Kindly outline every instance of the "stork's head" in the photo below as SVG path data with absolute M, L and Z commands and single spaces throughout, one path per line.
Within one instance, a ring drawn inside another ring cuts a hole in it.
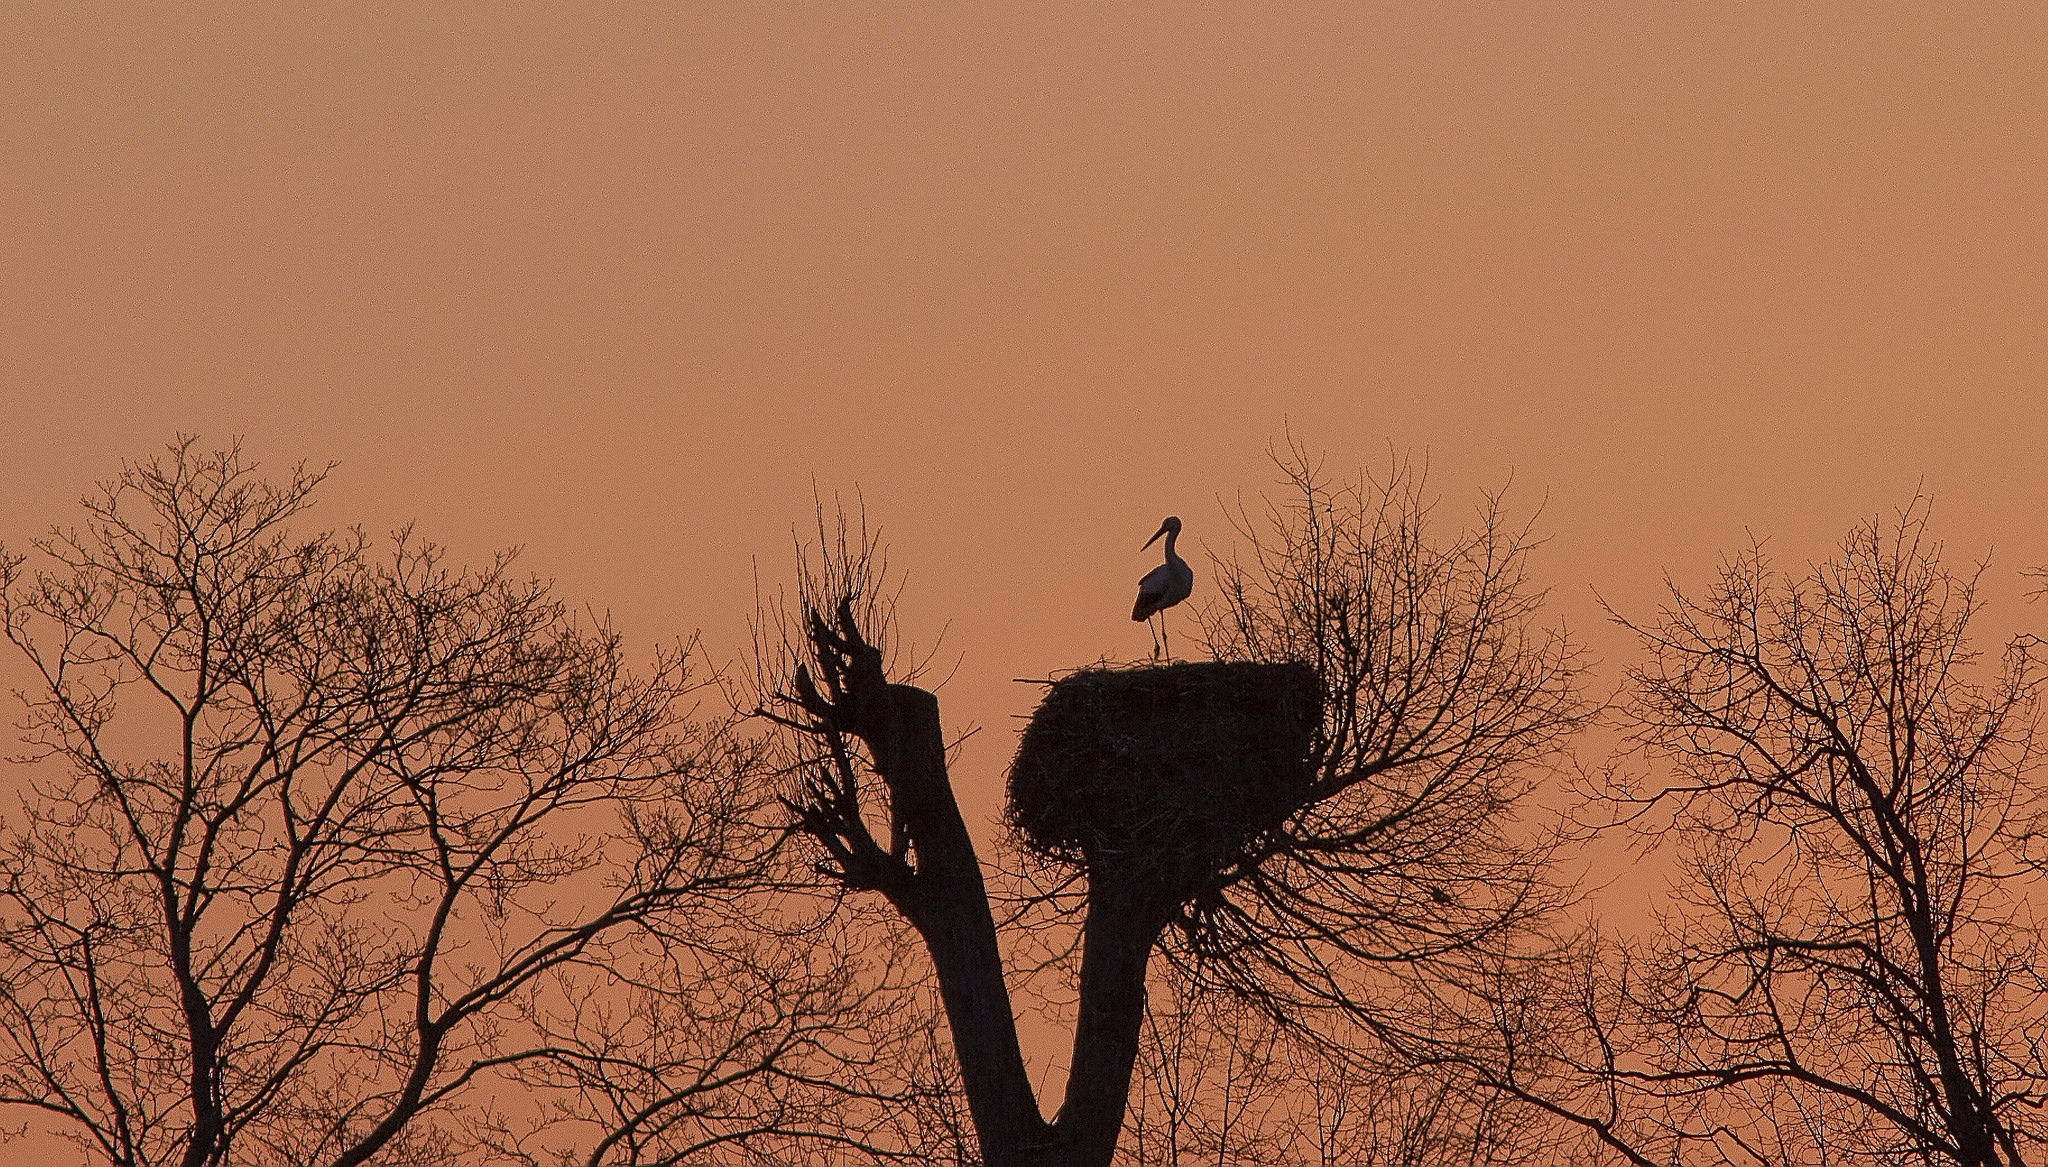
M 1176 517 L 1168 516 L 1158 530 L 1144 546 L 1148 548 L 1162 537 L 1170 533 L 1176 535 L 1180 532 L 1182 526 L 1181 521 Z

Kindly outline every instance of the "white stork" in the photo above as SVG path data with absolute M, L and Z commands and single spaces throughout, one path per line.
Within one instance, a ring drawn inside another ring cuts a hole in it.
M 1141 581 L 1132 616 L 1133 621 L 1148 621 L 1151 616 L 1179 603 L 1190 595 L 1193 583 L 1193 573 L 1189 565 L 1176 554 L 1175 542 L 1183 524 L 1177 517 L 1167 517 L 1153 537 L 1144 546 L 1148 548 L 1161 537 L 1165 536 L 1165 563 L 1146 574 Z M 1165 620 L 1162 614 L 1155 639 L 1155 659 L 1164 651 L 1170 660 L 1170 642 L 1165 642 Z

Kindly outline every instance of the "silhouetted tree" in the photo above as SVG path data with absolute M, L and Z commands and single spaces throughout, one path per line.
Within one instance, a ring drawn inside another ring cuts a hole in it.
M 532 987 L 521 1016 L 546 1046 L 510 1072 L 547 1108 L 541 1119 L 498 1116 L 488 1139 L 511 1162 L 586 1167 L 646 1167 L 690 1163 L 753 1164 L 776 1167 L 857 1162 L 959 1163 L 970 1159 L 955 1074 L 935 1038 L 942 1021 L 916 967 L 903 959 L 890 929 L 787 887 L 778 895 L 749 895 L 731 904 L 727 914 L 699 909 L 676 918 L 652 917 L 643 927 L 596 941 L 575 965 Z
M 1284 822 L 1253 840 L 1220 871 L 1214 894 L 1191 905 L 1168 952 L 1192 977 L 1259 1002 L 1283 1024 L 1334 1012 L 1398 1049 L 1437 1042 L 1506 960 L 1546 958 L 1556 942 L 1536 930 L 1571 898 L 1553 879 L 1557 837 L 1521 820 L 1524 799 L 1548 776 L 1588 712 L 1579 696 L 1582 656 L 1562 627 L 1539 622 L 1545 592 L 1528 579 L 1531 526 L 1509 524 L 1499 495 L 1484 495 L 1472 525 L 1440 535 L 1423 468 L 1399 459 L 1383 474 L 1334 483 L 1298 445 L 1276 459 L 1290 487 L 1284 500 L 1235 518 L 1245 555 L 1216 565 L 1221 601 L 1203 608 L 1208 645 L 1219 659 L 1307 662 L 1316 671 L 1325 709 L 1309 755 L 1312 787 Z
M 1674 900 L 1654 941 L 1633 953 L 1611 946 L 1579 981 L 1576 1061 L 1584 1088 L 1567 1109 L 1638 1161 L 1947 1163 L 2015 1167 L 2041 1157 L 2048 1075 L 2042 1047 L 2042 938 L 2029 896 L 2037 889 L 2028 848 L 2039 832 L 2043 806 L 2035 777 L 2040 681 L 2037 642 L 2019 636 L 1988 669 L 1970 643 L 1981 571 L 1952 572 L 1927 528 L 1928 503 L 1918 498 L 1892 521 L 1858 525 L 1833 557 L 1798 575 L 1775 571 L 1759 546 L 1728 562 L 1704 597 L 1677 589 L 1655 621 L 1627 622 L 1651 657 L 1632 671 L 1626 722 L 1652 770 L 1607 792 L 1650 842 L 1674 846 L 1678 863 Z
M 1116 1161 L 1134 1166 L 1200 1163 L 1302 1167 L 1425 1167 L 1536 1164 L 1558 1167 L 1565 1162 L 1540 1114 L 1442 1064 L 1404 1065 L 1395 1059 L 1351 1057 L 1337 1042 L 1305 1038 L 1299 1025 L 1281 1025 L 1255 1003 L 1166 977 L 1151 994 L 1126 1133 Z
M 1218 658 L 1309 670 L 1322 711 L 1291 800 L 1259 809 L 1224 850 L 1158 888 L 1099 849 L 1065 856 L 1086 880 L 1075 1034 L 1064 1102 L 1048 1123 L 1025 1071 L 983 872 L 950 786 L 936 696 L 891 677 L 891 598 L 875 540 L 842 521 L 800 569 L 796 610 L 764 630 L 760 652 L 765 712 L 788 728 L 795 820 L 821 846 L 821 869 L 851 890 L 879 892 L 921 936 L 933 963 L 983 1156 L 989 1164 L 1107 1165 L 1117 1149 L 1143 1024 L 1148 957 L 1168 928 L 1180 976 L 1255 1001 L 1276 1021 L 1317 1009 L 1349 1017 L 1380 1038 L 1422 1043 L 1460 979 L 1507 957 L 1563 894 L 1545 881 L 1549 844 L 1517 833 L 1513 810 L 1582 719 L 1576 650 L 1562 632 L 1537 627 L 1541 593 L 1526 580 L 1527 530 L 1507 527 L 1490 497 L 1475 528 L 1438 538 L 1419 476 L 1400 466 L 1387 484 L 1366 479 L 1334 493 L 1298 449 L 1283 461 L 1300 501 L 1275 508 L 1249 563 L 1219 565 L 1224 598 L 1206 622 Z
M 717 924 L 775 873 L 763 865 L 782 836 L 767 820 L 757 749 L 720 720 L 693 721 L 685 651 L 671 648 L 636 675 L 609 627 L 586 627 L 502 555 L 476 571 L 448 567 L 440 551 L 402 531 L 382 550 L 359 531 L 291 535 L 323 475 L 303 469 L 268 482 L 234 449 L 208 455 L 183 438 L 164 456 L 128 467 L 86 502 L 87 525 L 36 542 L 43 565 L 0 551 L 3 630 L 28 667 L 22 802 L 0 832 L 0 1103 L 41 1113 L 97 1159 L 122 1166 L 462 1162 L 488 1150 L 447 1116 L 491 1077 L 528 1064 L 575 1065 L 604 1031 L 593 1015 L 531 1010 L 535 995 L 639 935 L 660 937 L 614 971 L 628 978 L 674 950 L 694 912 Z M 803 966 L 767 965 L 775 991 L 758 1007 L 693 1018 L 661 1013 L 670 1049 L 724 1033 L 731 1042 L 678 1055 L 708 1108 L 754 1106 L 759 1095 L 718 1096 L 723 1083 L 775 1062 L 857 996 L 822 956 Z M 616 1140 L 641 1133 L 614 1112 Z

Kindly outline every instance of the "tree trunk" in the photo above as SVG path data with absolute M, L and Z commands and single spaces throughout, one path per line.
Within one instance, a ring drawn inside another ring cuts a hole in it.
M 1105 1167 L 1112 1160 L 1123 1125 L 1146 1002 L 1146 972 L 1150 953 L 1171 908 L 1134 881 L 1118 878 L 1114 871 L 1092 871 L 1088 915 L 1084 927 L 1078 1012 L 1066 1095 L 1057 1126 L 1057 1155 L 1050 1161 L 1061 1167 Z
M 1051 1142 L 1025 1068 L 985 884 L 974 847 L 950 785 L 937 696 L 915 686 L 891 684 L 875 700 L 861 694 L 859 735 L 867 742 L 915 856 L 914 875 L 905 891 L 891 897 L 923 938 L 932 957 L 985 1162 L 991 1167 L 1034 1164 L 1032 1153 Z
M 1113 1156 L 1123 1124 L 1144 1010 L 1148 956 L 1172 905 L 1140 880 L 1121 880 L 1106 872 L 1092 878 L 1080 981 L 1080 1006 L 1065 1104 L 1055 1124 L 1044 1122 L 1026 1072 L 982 871 L 947 775 L 938 700 L 915 686 L 892 684 L 862 693 L 855 684 L 856 732 L 868 745 L 914 859 L 912 878 L 888 894 L 921 935 L 932 957 L 985 1162 L 991 1167 L 1106 1167 Z

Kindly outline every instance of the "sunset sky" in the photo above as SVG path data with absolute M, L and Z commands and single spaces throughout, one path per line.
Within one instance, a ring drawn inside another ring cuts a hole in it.
M 1180 515 L 1202 599 L 1209 551 L 1233 546 L 1221 502 L 1271 487 L 1266 447 L 1288 431 L 1340 469 L 1426 452 L 1450 523 L 1498 484 L 1553 537 L 1535 567 L 1614 683 L 1629 656 L 1594 600 L 1646 613 L 1665 573 L 1696 583 L 1753 531 L 1795 565 L 1923 485 L 1957 560 L 1992 554 L 1990 632 L 2048 624 L 2016 573 L 2048 558 L 2048 5 L 1693 4 L 969 5 L 377 5 L 220 7 L 11 3 L 1 15 L 0 532 L 10 543 L 69 520 L 88 485 L 187 430 L 275 465 L 336 460 L 321 519 L 385 529 L 408 520 L 470 560 L 512 544 L 569 599 L 607 610 L 640 646 L 702 629 L 714 660 L 742 657 L 757 587 L 779 587 L 816 492 L 863 498 L 905 577 L 904 632 L 938 655 L 949 729 L 981 725 L 955 772 L 971 816 L 990 830 L 1032 676 L 1150 650 L 1128 607 L 1161 516 Z

